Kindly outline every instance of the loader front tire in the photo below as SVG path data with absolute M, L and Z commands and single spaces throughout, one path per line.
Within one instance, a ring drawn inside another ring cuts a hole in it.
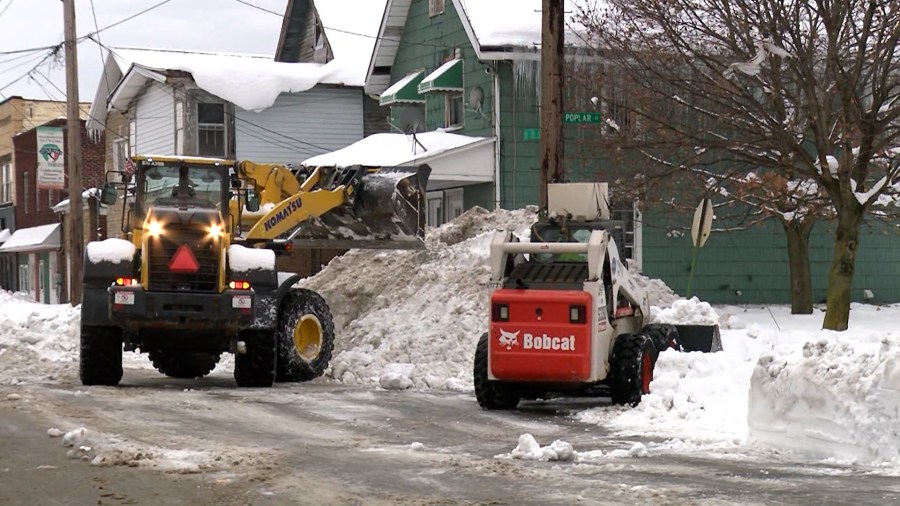
M 480 338 L 477 344 L 474 361 L 474 386 L 477 402 L 485 410 L 508 410 L 515 409 L 520 401 L 520 397 L 511 385 L 488 378 L 488 355 L 489 351 L 488 340 L 488 333 L 484 333 Z
M 276 360 L 275 331 L 246 330 L 240 333 L 239 338 L 244 344 L 244 353 L 238 352 L 235 358 L 234 377 L 239 387 L 271 387 L 274 383 L 276 371 Z
M 334 326 L 329 307 L 323 297 L 314 291 L 305 289 L 295 289 L 286 295 L 282 303 L 276 337 L 278 354 L 276 380 L 280 382 L 302 382 L 311 380 L 322 375 L 330 362 L 334 344 Z
M 614 404 L 635 406 L 640 403 L 642 395 L 650 392 L 650 383 L 652 379 L 658 352 L 651 337 L 641 334 L 622 334 L 616 338 L 611 359 L 610 383 L 612 400 Z
M 642 333 L 650 338 L 659 352 L 669 349 L 673 349 L 677 351 L 683 351 L 680 341 L 678 329 L 675 325 L 665 324 L 649 324 L 642 329 Z
M 154 367 L 161 373 L 173 378 L 186 379 L 201 378 L 209 374 L 216 366 L 222 354 L 216 353 L 199 353 L 168 351 L 153 351 L 149 353 L 149 357 Z
M 95 385 L 114 386 L 118 384 L 123 376 L 122 359 L 122 331 L 119 327 L 82 326 L 80 338 L 80 362 L 79 366 L 80 378 L 83 385 Z

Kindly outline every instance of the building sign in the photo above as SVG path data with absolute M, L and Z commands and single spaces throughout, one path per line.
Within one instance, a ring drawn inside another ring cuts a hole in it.
M 523 140 L 540 140 L 540 128 L 524 128 L 523 131 Z
M 65 189 L 65 162 L 63 129 L 59 127 L 38 127 L 36 131 L 38 168 L 37 173 L 37 189 Z

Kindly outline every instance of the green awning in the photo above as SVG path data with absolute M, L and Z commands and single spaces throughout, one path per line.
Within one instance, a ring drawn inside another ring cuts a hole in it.
M 418 93 L 424 93 L 447 92 L 459 92 L 463 91 L 463 61 L 460 59 L 454 59 L 444 64 L 436 70 L 423 79 L 418 86 Z
M 380 95 L 380 106 L 402 103 L 423 103 L 425 100 L 417 90 L 417 86 L 422 80 L 424 76 L 424 70 L 420 70 L 409 74 L 392 85 Z

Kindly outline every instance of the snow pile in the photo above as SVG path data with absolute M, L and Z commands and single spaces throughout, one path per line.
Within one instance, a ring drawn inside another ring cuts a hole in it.
M 662 308 L 655 306 L 651 306 L 650 323 L 660 323 L 690 325 L 717 325 L 719 322 L 719 316 L 709 303 L 700 301 L 697 297 L 693 297 L 689 300 L 674 300 L 669 307 Z
M 275 252 L 269 249 L 253 248 L 249 248 L 239 245 L 231 245 L 228 252 L 230 268 L 234 271 L 244 272 L 254 270 L 268 270 L 270 271 L 275 269 Z
M 101 241 L 96 241 L 88 243 L 86 248 L 87 255 L 91 263 L 110 262 L 116 264 L 123 262 L 129 262 L 134 258 L 135 248 L 133 242 L 115 238 L 112 238 Z
M 73 369 L 72 364 L 78 360 L 78 345 L 80 314 L 79 310 L 67 305 L 50 305 L 38 304 L 23 294 L 16 294 L 0 291 L 0 372 L 0 383 L 9 384 L 19 384 L 28 380 L 55 380 L 66 374 L 71 374 Z
M 784 355 L 768 353 L 761 356 L 751 378 L 749 423 L 750 441 L 772 447 L 790 450 L 815 458 L 830 458 L 843 461 L 900 466 L 900 338 L 893 336 L 880 339 L 864 340 L 823 332 L 824 338 L 806 343 L 801 349 Z
M 446 388 L 456 390 L 470 390 L 472 378 L 472 360 L 477 339 L 486 329 L 489 243 L 495 229 L 511 229 L 523 236 L 537 216 L 534 210 L 499 211 L 491 212 L 474 207 L 452 222 L 427 233 L 425 250 L 398 251 L 354 250 L 334 260 L 319 274 L 300 283 L 304 287 L 318 291 L 328 301 L 333 314 L 337 339 L 329 375 L 342 382 L 376 384 L 386 388 Z

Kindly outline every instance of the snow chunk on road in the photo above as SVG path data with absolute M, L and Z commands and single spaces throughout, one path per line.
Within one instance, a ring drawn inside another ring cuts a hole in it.
M 822 332 L 828 337 L 806 343 L 801 350 L 786 354 L 763 354 L 753 372 L 749 398 L 749 417 L 750 441 L 775 448 L 786 449 L 809 457 L 875 465 L 900 465 L 900 431 L 897 420 L 900 413 L 900 337 L 885 337 L 879 342 L 861 342 L 858 337 L 850 338 L 834 333 Z
M 570 443 L 556 439 L 551 445 L 542 447 L 540 446 L 532 435 L 526 433 L 519 437 L 518 444 L 508 456 L 513 459 L 533 460 L 544 461 L 569 461 L 574 460 L 576 453 Z M 497 457 L 505 457 L 505 455 Z
M 229 248 L 229 265 L 232 270 L 243 272 L 254 270 L 275 270 L 275 252 L 269 249 L 255 248 L 249 248 L 239 245 L 231 245 Z
M 116 264 L 123 262 L 129 262 L 133 259 L 136 248 L 132 242 L 115 238 L 102 240 L 88 243 L 86 249 L 90 263 L 110 262 Z

